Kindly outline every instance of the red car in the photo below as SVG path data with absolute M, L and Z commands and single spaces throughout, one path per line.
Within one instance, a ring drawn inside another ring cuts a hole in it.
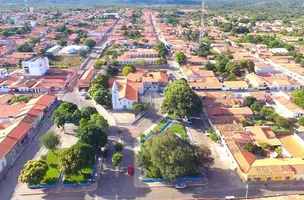
M 133 175 L 134 171 L 134 167 L 132 166 L 128 166 L 127 171 L 128 175 Z

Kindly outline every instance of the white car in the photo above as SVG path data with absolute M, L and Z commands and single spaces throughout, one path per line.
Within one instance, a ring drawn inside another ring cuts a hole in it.
M 177 189 L 182 189 L 187 187 L 186 184 L 181 182 L 181 183 L 176 184 L 175 187 Z
M 208 138 L 210 135 L 210 134 L 207 130 L 205 133 Z

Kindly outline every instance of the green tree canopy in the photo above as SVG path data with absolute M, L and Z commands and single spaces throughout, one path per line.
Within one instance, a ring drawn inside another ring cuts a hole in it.
M 67 41 L 62 39 L 63 40 L 60 40 L 58 44 L 61 46 L 66 46 L 67 45 Z
M 112 158 L 112 162 L 114 166 L 119 166 L 121 163 L 123 159 L 123 155 L 121 153 L 117 152 L 118 153 L 113 154 Z
M 19 181 L 23 183 L 27 183 L 29 185 L 37 185 L 42 181 L 48 170 L 48 166 L 46 162 L 41 160 L 30 160 L 24 165 L 24 169 L 21 172 L 19 177 Z
M 77 105 L 74 104 L 70 102 L 63 102 L 54 112 L 52 118 L 53 122 L 58 126 L 56 127 L 63 127 L 66 122 L 69 121 L 79 120 L 79 117 L 75 115 L 79 110 L 78 110 Z
M 124 76 L 126 76 L 130 73 L 135 72 L 135 70 L 134 66 L 130 65 L 126 65 L 126 67 L 125 65 L 122 72 Z
M 96 124 L 89 123 L 91 122 L 87 120 L 81 120 L 81 122 L 77 130 L 76 135 L 79 139 L 79 142 L 83 143 L 88 144 L 96 148 L 103 146 L 107 143 L 108 136 L 104 133 L 103 129 Z
M 64 151 L 61 156 L 60 159 L 60 166 L 65 175 L 70 176 L 68 175 L 78 174 L 81 169 L 87 167 L 92 167 L 93 163 L 94 163 L 95 153 L 95 149 L 91 146 L 87 144 L 79 143 L 77 143 Z
M 121 152 L 123 149 L 123 145 L 121 143 L 117 142 L 114 147 L 116 151 L 117 152 Z
M 86 41 L 85 39 L 84 45 L 88 46 L 91 50 L 97 43 L 96 41 L 91 39 L 87 39 Z
M 171 83 L 165 88 L 164 93 L 164 99 L 162 105 L 162 112 L 171 114 L 173 113 L 181 118 L 188 116 L 191 116 L 200 113 L 202 109 L 202 105 L 201 100 L 197 94 L 192 90 L 185 80 L 181 79 Z
M 25 42 L 24 44 L 20 45 L 17 46 L 17 51 L 20 52 L 33 52 L 33 48 L 29 43 Z
M 257 113 L 260 112 L 263 107 L 263 106 L 260 102 L 256 101 L 251 105 L 251 107 L 250 108 L 255 112 Z
M 175 58 L 176 62 L 180 63 L 178 64 L 186 63 L 186 55 L 182 52 L 178 52 L 175 54 Z
M 98 85 L 104 87 L 106 89 L 110 88 L 109 87 L 109 77 L 106 76 L 102 74 L 97 74 L 95 78 L 92 79 L 92 85 Z
M 253 103 L 257 101 L 257 99 L 251 96 L 247 96 L 242 100 L 244 101 L 244 105 L 247 106 L 249 106 L 250 107 Z
M 227 73 L 231 74 L 235 74 L 237 76 L 242 76 L 244 72 L 244 71 L 240 66 L 238 63 L 234 62 L 228 62 L 226 65 L 225 69 Z
M 159 57 L 164 58 L 165 58 L 168 53 L 168 49 L 166 48 L 165 44 L 161 42 L 157 42 L 154 47 L 154 48 L 158 53 Z
M 91 114 L 90 120 L 88 122 L 92 124 L 95 124 L 96 125 L 104 131 L 108 129 L 109 127 L 108 121 L 102 116 L 98 114 L 93 114 L 92 116 Z
M 109 74 L 111 76 L 117 76 L 119 72 L 120 71 L 116 68 L 109 66 L 107 68 L 107 74 Z
M 298 120 L 298 124 L 301 126 L 304 126 L 304 117 L 303 117 Z
M 57 148 L 60 143 L 60 137 L 59 135 L 54 133 L 54 131 L 48 131 L 47 133 L 43 135 L 40 139 L 40 142 L 41 146 L 42 146 L 48 149 L 49 150 L 53 151 Z
M 240 64 L 239 64 L 241 68 L 246 70 L 248 73 L 252 73 L 255 72 L 255 65 L 253 61 L 251 60 L 241 60 Z
M 294 103 L 304 108 L 304 90 L 302 89 L 298 89 L 292 92 L 293 100 Z
M 137 155 L 137 162 L 140 167 L 144 167 L 148 172 L 148 174 L 158 176 L 152 178 L 164 178 L 168 180 L 175 180 L 176 178 L 187 177 L 195 176 L 198 172 L 199 167 L 209 167 L 213 164 L 213 160 L 210 156 L 211 152 L 208 148 L 202 147 L 193 146 L 186 140 L 179 138 L 175 133 L 169 132 L 165 132 L 150 138 L 142 145 L 140 152 Z
M 97 103 L 104 106 L 110 107 L 111 105 L 111 101 L 112 97 L 110 91 L 108 89 L 102 88 L 100 88 L 94 92 L 92 98 L 93 96 L 93 98 L 96 102 Z
M 198 48 L 196 52 L 195 50 L 195 54 L 198 56 L 202 56 L 205 57 L 211 54 L 210 49 L 210 45 L 206 43 L 200 43 Z
M 98 114 L 98 112 L 96 108 L 95 107 L 87 106 L 82 108 L 81 107 L 80 113 L 81 111 L 81 117 L 86 119 L 90 119 L 91 115 L 96 114 Z

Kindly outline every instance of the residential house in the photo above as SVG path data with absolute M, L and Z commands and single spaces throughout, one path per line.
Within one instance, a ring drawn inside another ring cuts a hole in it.
M 249 86 L 245 81 L 224 81 L 223 86 L 223 90 L 248 90 Z
M 277 106 L 274 106 L 276 110 L 276 112 L 285 117 L 290 118 L 300 118 L 304 116 L 304 109 L 301 107 L 292 102 L 291 100 L 287 99 L 283 96 L 273 96 L 272 98 L 276 105 Z

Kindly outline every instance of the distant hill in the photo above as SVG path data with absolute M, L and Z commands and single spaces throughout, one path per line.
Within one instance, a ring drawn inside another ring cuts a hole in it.
M 35 3 L 50 3 L 61 4 L 59 3 L 68 4 L 115 4 L 119 3 L 124 4 L 122 3 L 139 4 L 200 4 L 202 0 L 27 0 L 28 4 Z M 262 5 L 260 6 L 267 5 L 287 7 L 303 7 L 304 5 L 304 0 L 205 0 L 207 5 L 218 4 L 251 4 Z M 12 3 L 12 0 L 0 0 L 0 3 Z M 14 0 L 13 2 L 18 4 L 19 3 L 24 3 L 25 0 Z

